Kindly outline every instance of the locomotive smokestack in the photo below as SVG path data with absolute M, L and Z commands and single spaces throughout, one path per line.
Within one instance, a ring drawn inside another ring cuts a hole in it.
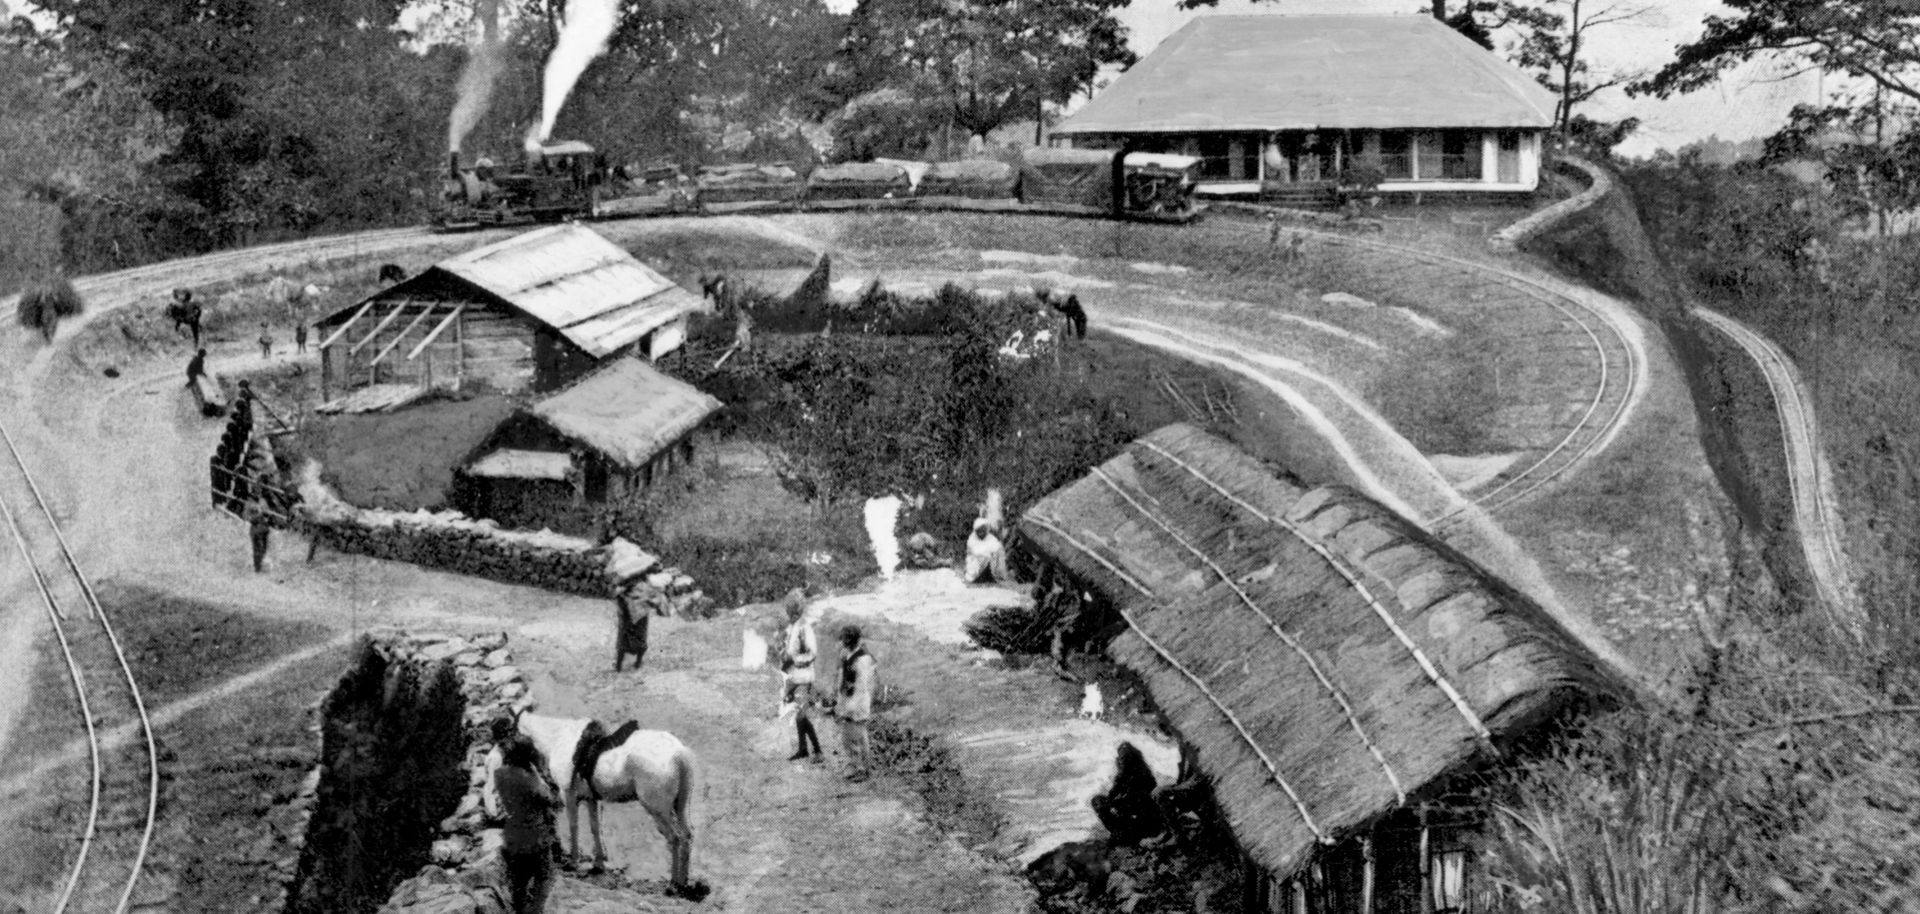
M 459 152 L 456 150 L 449 152 L 449 157 L 448 161 L 449 165 L 448 177 L 453 180 L 457 181 L 460 179 L 459 156 Z

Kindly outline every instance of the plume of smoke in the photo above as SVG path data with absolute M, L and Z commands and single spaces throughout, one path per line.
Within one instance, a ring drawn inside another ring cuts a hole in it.
M 559 113 L 574 85 L 591 61 L 604 53 L 619 20 L 620 0 L 569 0 L 566 9 L 566 17 L 544 73 L 542 118 L 538 126 L 527 134 L 527 147 L 532 148 L 548 140 Z
M 458 83 L 458 96 L 449 121 L 448 142 L 449 152 L 459 152 L 464 140 L 488 110 L 494 86 L 505 62 L 504 50 L 498 34 L 498 0 L 482 0 L 478 10 L 483 30 L 480 42 L 471 50 Z

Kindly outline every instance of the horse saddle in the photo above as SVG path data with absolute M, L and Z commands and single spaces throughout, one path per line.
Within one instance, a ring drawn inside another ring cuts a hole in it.
M 622 745 L 639 727 L 637 721 L 630 720 L 619 727 L 611 734 L 607 734 L 598 721 L 589 721 L 582 733 L 572 757 L 574 777 L 584 781 L 588 797 L 596 801 L 600 799 L 592 775 L 601 754 Z

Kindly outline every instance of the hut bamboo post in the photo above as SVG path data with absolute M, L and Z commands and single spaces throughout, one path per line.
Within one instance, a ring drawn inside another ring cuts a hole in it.
M 1432 872 L 1431 863 L 1431 836 L 1428 824 L 1428 808 L 1423 805 L 1418 809 L 1419 823 L 1418 868 L 1419 876 L 1419 914 L 1433 914 L 1434 910 L 1431 883 Z
M 457 392 L 465 387 L 466 369 L 466 351 L 464 345 L 464 329 L 465 317 L 464 312 L 455 320 L 454 327 L 456 355 L 456 362 L 454 388 Z
M 1362 878 L 1359 914 L 1374 914 L 1374 897 L 1376 873 L 1375 868 L 1375 848 L 1371 835 L 1361 837 L 1360 842 L 1362 857 Z
M 332 375 L 332 369 L 331 350 L 327 348 L 321 348 L 322 364 L 322 402 L 328 402 L 330 398 L 330 391 Z

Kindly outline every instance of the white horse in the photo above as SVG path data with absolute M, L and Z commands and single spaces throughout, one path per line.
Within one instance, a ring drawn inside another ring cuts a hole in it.
M 591 721 L 521 713 L 516 720 L 518 731 L 532 740 L 545 758 L 554 783 L 560 787 L 567 814 L 570 858 L 578 859 L 578 806 L 585 802 L 594 846 L 593 868 L 602 869 L 606 859 L 599 822 L 599 803 L 640 801 L 669 845 L 672 893 L 692 896 L 700 892 L 689 879 L 692 835 L 687 813 L 695 782 L 695 756 L 679 739 L 662 730 L 636 730 L 598 756 L 590 772 L 575 772 L 575 754 Z

